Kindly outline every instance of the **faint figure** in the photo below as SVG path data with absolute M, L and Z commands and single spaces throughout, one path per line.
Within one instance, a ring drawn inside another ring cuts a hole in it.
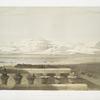
M 14 78 L 16 84 L 21 84 L 22 76 L 19 71 L 17 71 Z
M 29 74 L 27 77 L 27 79 L 29 83 L 30 84 L 34 84 L 34 81 L 36 77 L 34 74 L 32 75 Z
M 62 78 L 59 76 L 55 76 L 55 84 L 60 84 L 60 80 Z
M 55 74 L 52 73 L 51 75 L 51 73 L 46 75 L 50 76 L 48 78 L 48 82 L 46 83 L 51 84 L 55 84 Z
M 1 71 L 2 76 L 1 74 L 1 80 L 2 84 L 7 85 L 8 80 L 9 76 L 8 77 L 6 68 L 2 68 Z
M 89 77 L 93 77 L 93 74 L 89 72 L 90 73 L 87 73 L 88 78 Z
M 42 84 L 47 84 L 48 82 L 48 77 L 44 76 L 40 79 L 42 79 Z
M 77 78 L 74 72 L 71 72 L 68 77 L 68 82 L 71 83 L 75 83 L 76 78 Z
M 59 84 L 66 84 L 68 81 L 68 75 L 70 74 L 66 73 L 61 73 L 60 76 L 60 80 Z

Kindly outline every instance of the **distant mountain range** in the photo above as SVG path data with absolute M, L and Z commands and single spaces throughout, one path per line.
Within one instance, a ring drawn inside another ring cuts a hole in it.
M 100 54 L 100 42 L 97 43 L 93 46 L 88 46 L 85 44 L 80 43 L 76 45 L 71 44 L 61 45 L 57 44 L 54 42 L 46 40 L 37 40 L 39 41 L 31 40 L 25 40 L 27 41 L 23 41 L 16 43 L 11 44 L 8 46 L 0 46 L 0 54 L 49 54 L 47 55 L 51 54 L 55 54 L 53 55 L 60 54 L 65 54 L 63 55 L 70 54 Z

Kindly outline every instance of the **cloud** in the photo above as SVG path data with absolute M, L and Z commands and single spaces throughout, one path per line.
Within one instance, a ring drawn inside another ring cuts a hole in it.
M 79 43 L 76 45 L 71 44 L 65 45 L 58 44 L 55 42 L 44 39 L 36 40 L 29 40 L 31 39 L 22 41 L 12 44 L 9 46 L 0 47 L 0 53 L 3 54 L 14 54 L 12 53 L 17 54 L 48 54 L 46 55 L 55 54 L 61 54 L 65 55 L 70 54 L 93 54 L 100 53 L 100 42 L 96 43 L 95 46 L 92 47 L 86 44 L 80 43 Z
M 96 43 L 95 48 L 100 49 L 100 41 Z

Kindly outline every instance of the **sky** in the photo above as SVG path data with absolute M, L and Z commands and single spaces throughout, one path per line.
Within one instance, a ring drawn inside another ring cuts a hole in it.
M 57 41 L 62 44 L 66 45 L 69 43 L 80 43 L 82 42 L 86 44 L 88 43 L 91 44 L 100 40 L 100 8 L 77 8 L 59 7 L 16 7 L 0 7 L 0 44 L 4 45 L 5 44 L 12 42 L 16 42 L 21 41 L 27 39 L 31 39 L 35 40 L 40 39 L 45 39 L 53 41 Z

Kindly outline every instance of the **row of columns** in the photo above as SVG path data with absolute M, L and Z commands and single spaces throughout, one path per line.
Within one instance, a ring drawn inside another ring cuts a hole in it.
M 26 77 L 29 84 L 34 84 L 34 81 L 38 79 L 39 80 L 41 80 L 41 83 L 39 84 L 63 84 L 67 82 L 73 83 L 75 78 L 76 78 L 74 74 L 72 73 L 71 75 L 69 74 L 70 75 L 66 74 L 64 76 L 63 72 L 62 74 L 56 74 L 50 73 L 52 74 L 48 73 L 50 74 L 40 73 L 42 74 L 28 74 Z M 10 76 L 8 74 L 6 69 L 3 69 L 1 72 L 1 77 L 0 75 L 1 82 L 2 84 L 7 85 L 8 80 Z M 14 76 L 13 79 L 14 79 L 16 84 L 21 84 L 23 77 L 23 75 L 18 71 L 17 71 Z
M 34 75 L 28 75 L 26 78 L 29 84 L 34 84 L 34 80 L 35 82 L 37 79 L 37 84 L 64 84 L 68 82 L 69 83 L 73 83 L 74 82 L 72 78 L 64 77 L 60 77 L 56 76 L 58 77 L 54 76 L 41 76 L 37 77 L 33 74 Z M 14 79 L 16 84 L 21 84 L 23 77 L 22 75 L 17 73 L 18 74 L 14 74 L 16 75 L 12 78 Z M 1 75 L 0 79 L 1 77 L 1 83 L 6 85 L 8 81 L 8 79 L 11 77 L 8 75 Z

